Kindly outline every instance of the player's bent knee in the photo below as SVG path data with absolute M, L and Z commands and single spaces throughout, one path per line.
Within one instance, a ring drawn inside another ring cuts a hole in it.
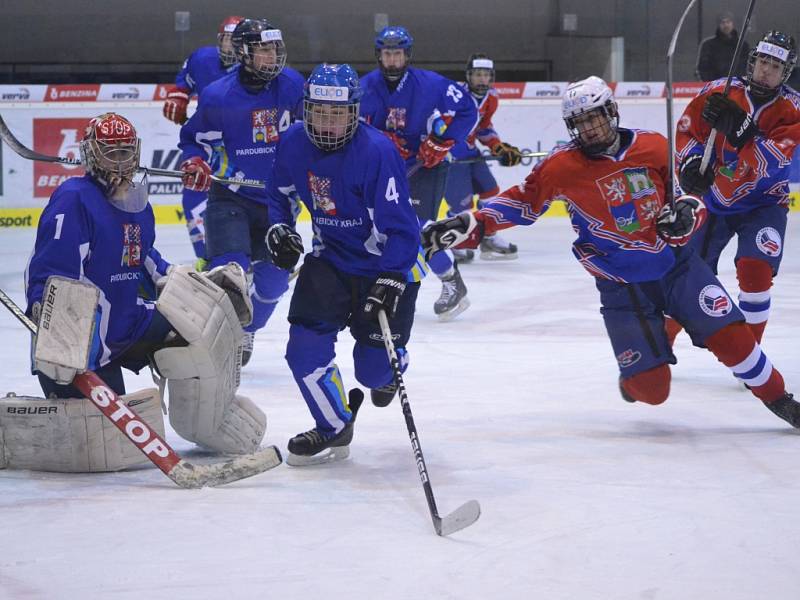
M 332 362 L 335 356 L 335 348 L 336 332 L 329 332 L 323 333 L 317 332 L 298 324 L 291 324 L 290 333 L 285 356 L 288 366 L 294 375 L 301 378 L 311 373 L 318 368 Z
M 739 285 L 741 290 L 747 292 L 760 292 L 769 290 L 772 285 L 773 273 L 772 266 L 766 261 L 748 257 L 742 257 L 736 263 L 736 272 Z
M 0 468 L 58 472 L 112 472 L 151 463 L 130 440 L 87 399 L 50 399 L 9 396 L 0 399 Z M 152 388 L 121 396 L 121 400 L 163 438 L 165 434 L 160 395 L 157 389 Z
M 634 400 L 648 404 L 655 405 L 659 405 L 666 401 L 669 395 L 671 379 L 671 372 L 667 363 L 643 372 L 635 374 L 631 377 L 622 380 L 621 384 L 625 392 Z

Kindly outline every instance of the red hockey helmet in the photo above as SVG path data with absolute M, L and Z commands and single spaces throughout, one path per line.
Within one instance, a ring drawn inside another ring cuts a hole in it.
M 226 67 L 233 65 L 237 59 L 231 41 L 231 36 L 238 23 L 245 19 L 241 16 L 228 16 L 222 22 L 219 27 L 217 37 L 217 46 L 219 58 L 222 64 Z
M 92 119 L 87 126 L 79 148 L 82 160 L 88 173 L 106 188 L 107 192 L 112 193 L 124 182 L 130 184 L 139 166 L 141 142 L 132 123 L 117 113 L 105 113 Z

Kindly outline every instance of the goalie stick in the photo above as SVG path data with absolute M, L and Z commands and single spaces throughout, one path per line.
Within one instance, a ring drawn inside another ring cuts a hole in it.
M 282 460 L 279 450 L 274 446 L 261 449 L 254 453 L 237 457 L 223 462 L 207 464 L 193 464 L 180 457 L 167 442 L 130 408 L 91 370 L 75 376 L 72 384 L 79 390 L 157 467 L 180 487 L 189 489 L 221 485 L 256 475 L 281 464 Z M 38 327 L 4 291 L 0 289 L 0 300 L 11 313 L 35 335 Z
M 77 166 L 83 166 L 82 160 L 75 158 L 59 157 L 42 154 L 25 146 L 14 136 L 0 115 L 0 138 L 5 141 L 12 150 L 20 156 L 29 160 L 65 164 Z M 261 180 L 250 179 L 226 178 L 212 175 L 212 180 L 223 185 L 237 185 L 262 189 L 266 186 Z M 139 166 L 137 170 L 156 176 L 182 178 L 184 172 Z
M 446 536 L 472 525 L 479 517 L 481 512 L 479 503 L 475 500 L 470 500 L 444 517 L 440 517 L 435 501 L 431 484 L 413 417 L 394 344 L 392 338 L 392 334 L 385 311 L 382 309 L 377 312 L 384 342 L 391 365 L 408 431 L 414 453 L 415 459 L 433 523 L 435 531 L 439 536 Z
M 746 14 L 734 53 L 727 77 L 726 84 L 722 94 L 727 97 L 729 93 L 734 73 L 738 64 L 745 36 L 746 36 L 755 4 L 755 0 L 750 0 Z M 700 174 L 705 173 L 709 164 L 717 133 L 717 129 L 712 129 L 704 149 L 704 152 L 700 167 Z

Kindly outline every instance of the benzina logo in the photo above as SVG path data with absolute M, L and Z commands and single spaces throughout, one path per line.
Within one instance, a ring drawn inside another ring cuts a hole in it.
M 33 150 L 46 155 L 80 159 L 79 143 L 89 118 L 33 118 Z M 34 197 L 49 197 L 55 189 L 59 185 L 68 178 L 85 174 L 83 168 L 77 165 L 71 165 L 56 163 L 48 163 L 36 161 L 33 168 L 34 182 Z

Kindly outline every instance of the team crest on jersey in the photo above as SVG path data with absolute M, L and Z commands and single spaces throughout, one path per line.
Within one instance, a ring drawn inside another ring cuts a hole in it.
M 141 243 L 141 226 L 135 223 L 133 224 L 123 224 L 123 246 L 121 264 L 128 267 L 141 267 L 141 254 L 142 250 Z
M 325 177 L 319 177 L 308 171 L 308 183 L 313 202 L 314 208 L 322 211 L 327 215 L 336 215 L 336 206 L 331 195 L 332 179 Z
M 700 307 L 705 314 L 714 317 L 721 317 L 730 313 L 734 305 L 725 291 L 720 287 L 716 285 L 708 285 L 701 290 L 698 298 Z
M 251 111 L 252 139 L 253 143 L 272 143 L 278 141 L 277 113 L 279 109 L 276 108 L 272 109 L 262 109 Z
M 624 368 L 632 365 L 638 362 L 641 358 L 641 352 L 632 349 L 628 349 L 616 356 L 619 366 Z
M 597 180 L 596 183 L 606 201 L 616 226 L 619 231 L 630 233 L 637 231 L 650 224 L 658 212 L 658 193 L 655 185 L 649 176 L 646 168 L 626 168 Z
M 394 131 L 404 129 L 406 125 L 406 108 L 402 107 L 390 107 L 388 110 L 385 129 L 387 130 Z
M 780 235 L 777 230 L 772 227 L 765 227 L 758 231 L 756 238 L 756 244 L 759 250 L 770 257 L 776 257 L 781 254 L 782 246 L 782 240 Z

